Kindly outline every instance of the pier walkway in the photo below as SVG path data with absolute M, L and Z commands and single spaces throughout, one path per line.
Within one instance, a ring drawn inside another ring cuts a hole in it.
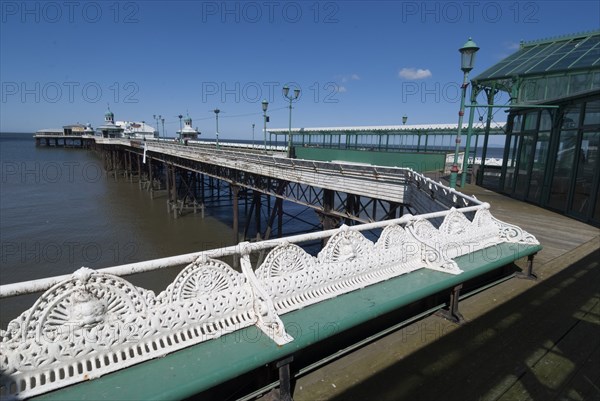
M 598 284 L 600 280 L 600 230 L 572 219 L 473 185 L 467 185 L 463 192 L 491 204 L 498 218 L 518 224 L 538 238 L 543 247 L 536 257 L 535 273 L 539 281 L 511 279 L 461 301 L 460 309 L 467 322 L 460 327 L 438 316 L 433 315 L 386 336 L 316 371 L 299 378 L 294 395 L 295 401 L 330 400 L 544 400 L 557 399 L 580 400 L 600 400 L 600 296 Z

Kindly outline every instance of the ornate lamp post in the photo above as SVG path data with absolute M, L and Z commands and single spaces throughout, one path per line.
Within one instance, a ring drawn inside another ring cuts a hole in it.
M 455 150 L 454 158 L 450 176 L 450 188 L 456 188 L 456 184 L 458 171 L 458 161 L 461 138 L 461 134 L 465 105 L 466 90 L 468 86 L 468 77 L 469 73 L 473 68 L 476 53 L 479 49 L 470 37 L 467 42 L 458 50 L 461 54 L 461 69 L 464 74 L 462 88 L 461 100 Z
M 179 139 L 181 142 L 183 138 L 182 125 L 182 117 L 183 117 L 180 113 L 178 116 L 180 123 L 180 128 L 179 135 L 180 135 Z
M 160 126 L 159 124 L 162 117 L 163 116 L 154 114 L 153 117 L 155 120 L 157 125 L 156 125 L 158 134 L 158 138 L 160 142 Z
M 162 131 L 164 136 L 165 142 L 166 140 L 166 135 L 164 126 L 165 118 L 161 118 L 162 126 Z
M 216 148 L 219 149 L 219 133 L 218 116 L 220 112 L 221 111 L 217 108 L 216 108 L 212 111 L 215 113 L 216 121 Z
M 262 104 L 263 115 L 264 123 L 264 127 L 263 131 L 264 137 L 264 152 L 267 153 L 267 149 L 266 134 L 267 131 L 266 128 L 268 120 L 268 117 L 266 113 L 268 108 L 268 104 L 267 100 L 263 100 L 261 104 Z
M 253 122 L 252 127 L 252 148 L 254 148 L 254 144 L 255 130 L 255 125 Z
M 402 120 L 402 124 L 405 125 L 407 121 L 408 117 L 405 115 L 403 115 Z
M 296 88 L 293 95 L 289 95 L 289 89 L 290 89 L 287 85 L 283 87 L 283 96 L 289 100 L 289 121 L 288 144 L 288 158 L 292 158 L 294 156 L 292 146 L 292 135 L 291 131 L 292 117 L 292 102 L 298 98 L 300 93 L 300 89 Z

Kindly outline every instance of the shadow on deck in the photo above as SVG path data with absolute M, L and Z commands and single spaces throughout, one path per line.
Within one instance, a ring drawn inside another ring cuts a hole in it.
M 314 392 L 303 380 L 299 381 L 295 400 L 333 399 L 338 400 L 432 400 L 436 399 L 457 400 L 473 399 L 498 400 L 530 399 L 539 400 L 554 399 L 585 400 L 600 399 L 600 314 L 600 292 L 597 285 L 600 280 L 600 251 L 596 250 L 588 256 L 502 305 L 458 328 L 449 327 L 441 318 L 431 317 L 419 323 L 417 328 L 407 328 L 365 348 L 360 359 L 355 355 L 353 361 L 341 361 L 320 372 L 321 389 L 330 389 Z M 502 286 L 511 287 L 510 280 Z M 410 354 L 411 348 L 421 348 Z M 465 305 L 464 314 L 470 306 Z

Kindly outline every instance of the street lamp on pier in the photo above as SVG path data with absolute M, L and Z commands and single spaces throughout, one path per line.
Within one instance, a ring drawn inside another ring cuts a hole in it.
M 296 88 L 294 91 L 293 95 L 288 94 L 290 89 L 287 85 L 283 87 L 283 96 L 289 100 L 289 121 L 288 144 L 288 150 L 287 154 L 288 158 L 293 158 L 294 154 L 292 146 L 292 134 L 291 130 L 292 118 L 292 102 L 298 98 L 300 93 L 300 89 Z
M 255 132 L 255 123 L 252 123 L 252 149 L 254 148 L 254 144 Z
M 219 149 L 219 132 L 218 117 L 221 110 L 217 108 L 216 108 L 212 111 L 215 113 L 216 121 L 216 148 Z
M 403 115 L 402 120 L 402 124 L 405 125 L 407 121 L 408 117 L 405 115 Z
M 462 91 L 457 132 L 454 158 L 452 168 L 451 166 L 450 181 L 450 188 L 456 188 L 456 184 L 458 172 L 458 161 L 460 146 L 462 125 L 465 107 L 465 102 L 466 92 L 468 85 L 468 78 L 469 72 L 473 69 L 474 65 L 475 56 L 479 48 L 469 37 L 468 41 L 458 50 L 461 54 L 461 69 L 463 72 L 463 83 L 461 87 Z
M 153 117 L 156 122 L 156 126 L 158 135 L 159 142 L 160 140 L 160 127 L 159 123 L 162 117 L 163 116 L 154 114 Z
M 180 123 L 179 139 L 182 140 L 183 136 L 182 129 L 182 119 L 183 115 L 181 114 L 178 115 L 178 116 Z
M 165 120 L 164 116 L 162 119 L 161 117 L 162 127 L 162 131 L 164 138 L 165 142 L 166 140 L 166 134 L 164 126 Z
M 269 104 L 266 99 L 262 101 L 262 105 L 264 124 L 263 132 L 264 138 L 264 149 L 265 155 L 267 152 L 267 148 L 266 135 L 267 129 L 266 131 L 267 123 L 269 118 L 266 113 L 268 108 L 268 104 Z

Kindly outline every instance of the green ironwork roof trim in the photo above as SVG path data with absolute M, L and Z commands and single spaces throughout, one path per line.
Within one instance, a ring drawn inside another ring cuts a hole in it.
M 534 75 L 543 75 L 580 70 L 600 70 L 600 30 L 554 38 L 521 43 L 519 50 L 483 72 L 473 79 L 473 82 L 480 84 L 487 81 L 493 81 L 516 77 L 524 77 Z

